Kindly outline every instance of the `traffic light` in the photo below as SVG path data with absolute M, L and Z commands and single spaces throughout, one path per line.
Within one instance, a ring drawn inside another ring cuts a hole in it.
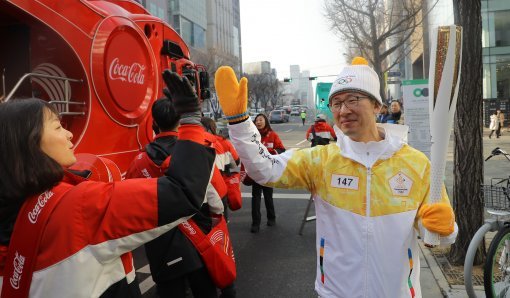
M 316 80 L 317 78 L 315 75 L 314 77 L 310 77 L 307 79 L 312 80 Z
M 290 82 L 293 80 L 290 78 L 284 78 L 283 82 Z

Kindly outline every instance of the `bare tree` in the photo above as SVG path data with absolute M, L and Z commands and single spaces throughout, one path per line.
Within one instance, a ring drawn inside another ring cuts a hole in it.
M 481 1 L 453 0 L 455 23 L 463 27 L 463 54 L 461 68 L 461 75 L 456 114 L 454 125 L 454 138 L 455 142 L 454 155 L 454 208 L 459 229 L 458 237 L 450 252 L 449 259 L 456 264 L 463 264 L 469 243 L 477 230 L 483 223 L 483 206 L 480 186 L 483 182 L 483 126 L 482 108 L 483 104 L 482 87 L 482 48 Z M 475 263 L 480 265 L 485 254 L 485 245 L 484 240 L 478 249 Z
M 340 38 L 353 48 L 357 48 L 357 52 L 368 60 L 380 77 L 380 94 L 382 98 L 386 99 L 384 73 L 396 65 L 417 46 L 422 38 L 413 38 L 413 32 L 423 23 L 422 0 L 393 0 L 389 1 L 377 0 L 326 0 L 325 5 L 326 17 L 330 24 L 331 29 L 338 34 Z M 389 64 L 387 58 L 393 54 L 392 60 Z M 346 55 L 353 55 L 353 51 L 349 51 Z
M 214 48 L 210 48 L 205 51 L 206 52 L 192 49 L 192 59 L 195 63 L 199 64 L 204 65 L 208 72 L 210 85 L 209 88 L 211 92 L 211 97 L 209 101 L 209 104 L 214 115 L 214 118 L 217 119 L 221 117 L 221 109 L 215 92 L 214 81 L 215 74 L 217 70 L 220 66 L 230 66 L 234 69 L 238 69 L 239 62 L 227 57 L 220 55 L 218 51 Z
M 274 79 L 269 82 L 269 99 L 271 103 L 272 107 L 275 107 L 279 105 L 279 104 L 283 105 L 282 94 L 283 96 L 283 88 L 281 85 L 282 83 L 276 79 Z
M 262 74 L 243 74 L 248 80 L 248 95 L 250 103 L 254 105 L 256 109 L 260 108 L 264 108 L 266 111 L 270 102 L 274 108 L 277 101 L 280 97 L 283 91 L 281 85 L 277 79 L 273 74 L 268 74 L 264 73 Z

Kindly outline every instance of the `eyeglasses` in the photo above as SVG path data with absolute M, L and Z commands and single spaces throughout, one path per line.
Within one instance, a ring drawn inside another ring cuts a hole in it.
M 351 110 L 357 107 L 359 101 L 364 98 L 370 98 L 367 96 L 359 96 L 351 95 L 343 101 L 336 101 L 331 104 L 328 104 L 329 109 L 333 112 L 337 112 L 341 111 L 342 107 L 343 106 L 344 106 L 350 110 Z

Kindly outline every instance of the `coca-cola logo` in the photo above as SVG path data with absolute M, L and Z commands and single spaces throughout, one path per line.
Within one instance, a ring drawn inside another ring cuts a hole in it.
M 20 254 L 19 254 L 16 250 L 13 262 L 14 271 L 13 269 L 13 275 L 10 279 L 10 283 L 13 288 L 15 289 L 19 289 L 23 268 L 25 261 L 25 257 Z
M 28 218 L 31 223 L 34 224 L 36 223 L 39 215 L 49 199 L 55 194 L 51 191 L 47 191 L 39 195 L 37 202 L 34 207 L 32 211 L 28 212 Z
M 181 224 L 184 228 L 188 230 L 191 235 L 192 235 L 196 234 L 196 232 L 192 226 L 186 221 Z
M 146 66 L 142 64 L 135 62 L 131 64 L 121 64 L 119 58 L 114 58 L 109 67 L 109 78 L 112 80 L 120 80 L 124 82 L 142 85 L 144 84 L 145 77 L 144 73 Z

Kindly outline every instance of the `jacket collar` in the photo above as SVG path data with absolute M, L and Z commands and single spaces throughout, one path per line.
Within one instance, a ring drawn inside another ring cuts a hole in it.
M 364 165 L 366 167 L 372 167 L 375 162 L 380 159 L 383 160 L 387 159 L 394 155 L 405 143 L 401 129 L 390 126 L 388 125 L 378 125 L 378 131 L 383 139 L 377 142 L 373 141 L 366 143 L 353 141 L 350 137 L 346 136 L 335 124 L 334 129 L 337 136 L 337 146 L 341 149 L 340 154 L 345 157 Z
M 171 136 L 176 137 L 178 136 L 178 132 L 174 131 L 165 131 L 167 132 L 162 132 L 156 135 L 155 138 L 155 139 L 163 137 Z

